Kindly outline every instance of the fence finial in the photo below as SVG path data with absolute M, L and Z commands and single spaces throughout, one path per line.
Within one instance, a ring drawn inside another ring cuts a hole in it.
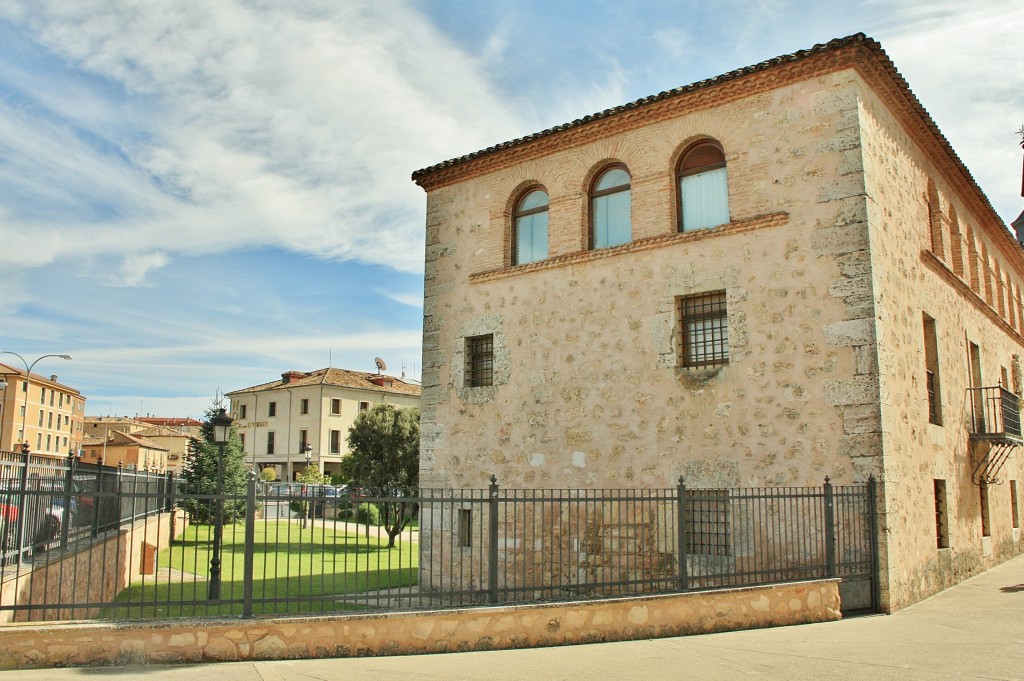
M 492 485 L 496 484 L 497 480 L 495 473 L 490 476 L 490 482 Z
M 827 475 L 826 474 L 824 481 L 826 485 L 830 483 L 830 477 Z

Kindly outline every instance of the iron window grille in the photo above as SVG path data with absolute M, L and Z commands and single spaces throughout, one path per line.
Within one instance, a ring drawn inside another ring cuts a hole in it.
M 717 291 L 678 298 L 679 331 L 680 339 L 678 346 L 678 365 L 685 367 L 713 367 L 727 364 L 729 358 L 727 309 L 725 291 Z
M 946 484 L 945 480 L 934 479 L 934 497 L 937 549 L 949 548 L 948 518 L 947 513 Z
M 729 489 L 686 490 L 686 549 L 688 553 L 711 556 L 730 556 Z
M 934 372 L 926 370 L 926 385 L 928 400 L 929 423 L 937 425 L 942 425 L 939 416 L 935 382 L 936 378 Z
M 477 336 L 466 338 L 466 387 L 480 387 L 493 385 L 493 334 Z

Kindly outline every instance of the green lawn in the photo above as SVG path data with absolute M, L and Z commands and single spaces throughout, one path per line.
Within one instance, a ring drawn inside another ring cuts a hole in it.
M 331 597 L 416 585 L 419 558 L 418 543 L 400 542 L 392 549 L 388 549 L 386 533 L 381 541 L 375 535 L 367 537 L 365 532 L 349 532 L 320 524 L 303 530 L 296 521 L 258 521 L 255 530 L 253 597 L 255 614 L 286 614 L 342 611 L 361 608 L 360 603 L 346 602 Z M 225 616 L 242 614 L 244 559 L 244 526 L 239 524 L 224 526 L 222 552 L 221 599 L 214 604 L 207 600 L 212 527 L 203 525 L 189 525 L 183 536 L 157 556 L 157 576 L 144 576 L 121 592 L 114 605 L 103 610 L 100 619 L 145 619 L 192 616 Z

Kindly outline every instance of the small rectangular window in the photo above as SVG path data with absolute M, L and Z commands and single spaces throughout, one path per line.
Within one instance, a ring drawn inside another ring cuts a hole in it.
M 949 548 L 948 520 L 946 486 L 946 481 L 941 479 L 936 479 L 933 481 L 934 487 L 934 500 L 936 531 L 937 548 Z
M 726 556 L 730 554 L 729 490 L 725 489 L 686 490 L 686 549 L 688 553 L 693 554 L 716 556 Z
M 330 430 L 330 454 L 340 454 L 340 430 Z
M 682 297 L 677 299 L 678 325 L 678 365 L 685 367 L 708 367 L 728 364 L 729 354 L 727 305 L 725 290 Z
M 275 446 L 275 431 L 271 431 L 267 433 L 267 441 L 266 454 L 274 454 Z
M 935 320 L 924 313 L 923 318 L 924 350 L 926 386 L 928 405 L 928 422 L 937 425 L 942 425 L 941 391 L 941 385 L 939 367 L 937 338 Z
M 302 429 L 299 433 L 299 451 L 302 452 L 304 451 L 308 443 L 308 430 Z
M 493 334 L 470 337 L 466 338 L 466 387 L 481 387 L 493 385 Z
M 359 407 L 360 412 L 368 411 L 369 409 L 369 402 L 360 402 Z
M 45 404 L 45 399 L 46 391 L 45 387 L 41 387 L 40 392 L 40 404 L 46 405 Z
M 1009 480 L 1009 489 L 1011 497 L 1011 514 L 1012 528 L 1017 529 L 1020 527 L 1019 503 L 1017 488 L 1017 480 Z
M 246 437 L 244 433 L 239 433 L 240 443 L 243 450 L 244 452 L 245 446 Z
M 240 419 L 246 419 L 247 417 L 247 405 L 244 404 L 239 406 L 239 415 Z
M 268 405 L 268 417 L 276 417 L 276 402 L 270 402 Z
M 459 518 L 458 535 L 457 539 L 459 548 L 472 548 L 472 509 L 459 509 Z
M 980 515 L 982 534 L 983 537 L 991 537 L 989 498 L 989 494 L 988 485 L 984 483 L 980 487 Z
M 341 400 L 336 398 L 331 400 L 331 415 L 341 415 Z
M 300 414 L 309 414 L 309 400 L 305 398 L 300 400 Z

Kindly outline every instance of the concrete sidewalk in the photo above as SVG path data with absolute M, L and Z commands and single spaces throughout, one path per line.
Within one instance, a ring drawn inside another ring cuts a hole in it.
M 231 663 L 182 666 L 117 667 L 3 672 L 3 681 L 48 681 L 52 679 L 144 679 L 148 681 L 176 681 L 205 678 L 220 681 L 275 681 L 413 679 L 430 681 L 548 679 L 699 679 L 706 681 L 741 679 L 859 679 L 908 681 L 922 679 L 1024 679 L 1024 555 L 892 616 L 871 616 L 821 624 L 644 641 L 523 650 L 398 657 Z

